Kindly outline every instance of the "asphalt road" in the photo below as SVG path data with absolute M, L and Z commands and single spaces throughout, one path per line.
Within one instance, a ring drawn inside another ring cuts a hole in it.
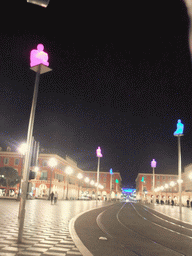
M 126 255 L 135 256 L 135 255 L 156 256 L 192 255 L 192 225 L 180 221 L 166 216 L 144 206 L 136 203 L 117 203 L 117 204 L 83 213 L 79 218 L 76 219 L 74 226 L 77 234 L 84 245 L 85 245 L 92 255 L 97 256 L 104 255 L 117 256 L 122 256 Z

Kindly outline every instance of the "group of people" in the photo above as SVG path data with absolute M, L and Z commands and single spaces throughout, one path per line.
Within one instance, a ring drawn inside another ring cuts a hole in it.
M 191 207 L 192 209 L 192 201 L 190 202 L 188 198 L 187 202 L 187 206 L 188 208 L 190 203 Z
M 53 202 L 53 200 L 55 205 L 57 203 L 58 195 L 56 191 L 54 195 L 53 190 L 51 194 L 50 193 L 51 205 Z

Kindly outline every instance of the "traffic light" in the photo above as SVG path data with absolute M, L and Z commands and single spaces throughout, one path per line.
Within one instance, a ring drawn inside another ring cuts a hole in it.
M 49 3 L 50 0 L 27 0 L 28 3 L 30 3 L 38 5 L 43 7 L 47 7 Z

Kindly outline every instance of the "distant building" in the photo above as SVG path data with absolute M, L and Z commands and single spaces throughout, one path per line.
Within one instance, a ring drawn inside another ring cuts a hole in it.
M 155 174 L 155 189 L 153 192 L 153 177 L 152 173 L 138 173 L 136 180 L 136 195 L 138 200 L 149 202 L 149 203 L 152 202 L 153 196 L 154 194 L 155 198 L 155 201 L 160 202 L 161 200 L 165 203 L 169 201 L 174 200 L 174 204 L 178 204 L 179 200 L 179 188 L 177 180 L 178 180 L 178 175 L 176 174 Z M 182 204 L 186 206 L 187 200 L 192 201 L 192 164 L 189 164 L 191 165 L 187 165 L 184 169 L 184 171 L 182 174 Z M 169 185 L 171 183 L 173 186 Z M 165 187 L 168 186 L 167 188 Z
M 96 184 L 96 171 L 84 171 L 77 166 L 77 162 L 66 155 L 66 159 L 65 159 L 56 154 L 50 154 L 40 153 L 38 160 L 38 172 L 35 168 L 35 166 L 30 168 L 30 172 L 29 174 L 30 178 L 29 183 L 28 190 L 31 194 L 37 198 L 47 198 L 49 193 L 51 175 L 52 173 L 52 180 L 51 191 L 55 192 L 57 191 L 59 199 L 77 199 L 85 195 L 90 198 L 95 199 L 96 189 L 95 182 Z M 100 172 L 99 191 L 99 199 L 120 199 L 121 195 L 121 176 L 119 172 L 114 172 L 111 180 L 111 176 L 109 172 Z M 19 176 L 23 175 L 22 174 L 23 163 L 24 159 L 22 155 L 17 152 L 11 152 L 10 148 L 6 151 L 0 151 L 0 167 L 9 166 L 13 168 L 18 171 Z M 53 157 L 56 159 L 58 165 L 53 168 L 51 168 L 48 164 L 49 159 Z M 19 192 L 19 183 L 14 187 L 9 187 L 10 193 L 14 191 L 15 195 Z M 5 191 L 7 187 L 0 186 L 0 197 Z M 70 175 L 66 173 L 66 168 L 70 167 L 72 171 Z M 83 178 L 78 180 L 78 173 L 82 174 Z M 89 177 L 89 182 L 85 182 L 85 177 Z

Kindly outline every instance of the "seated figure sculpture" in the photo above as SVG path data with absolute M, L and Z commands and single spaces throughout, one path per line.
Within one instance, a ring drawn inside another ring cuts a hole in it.
M 42 44 L 38 44 L 37 46 L 37 50 L 35 49 L 31 51 L 30 58 L 30 65 L 31 67 L 41 64 L 48 66 L 49 66 L 48 58 L 48 54 L 47 53 L 42 50 L 44 50 L 44 46 Z
M 102 157 L 101 150 L 101 148 L 99 146 L 97 150 L 96 149 L 97 157 Z
M 177 125 L 177 130 L 174 132 L 174 136 L 178 136 L 183 134 L 184 126 L 181 122 L 181 121 L 179 118 Z

